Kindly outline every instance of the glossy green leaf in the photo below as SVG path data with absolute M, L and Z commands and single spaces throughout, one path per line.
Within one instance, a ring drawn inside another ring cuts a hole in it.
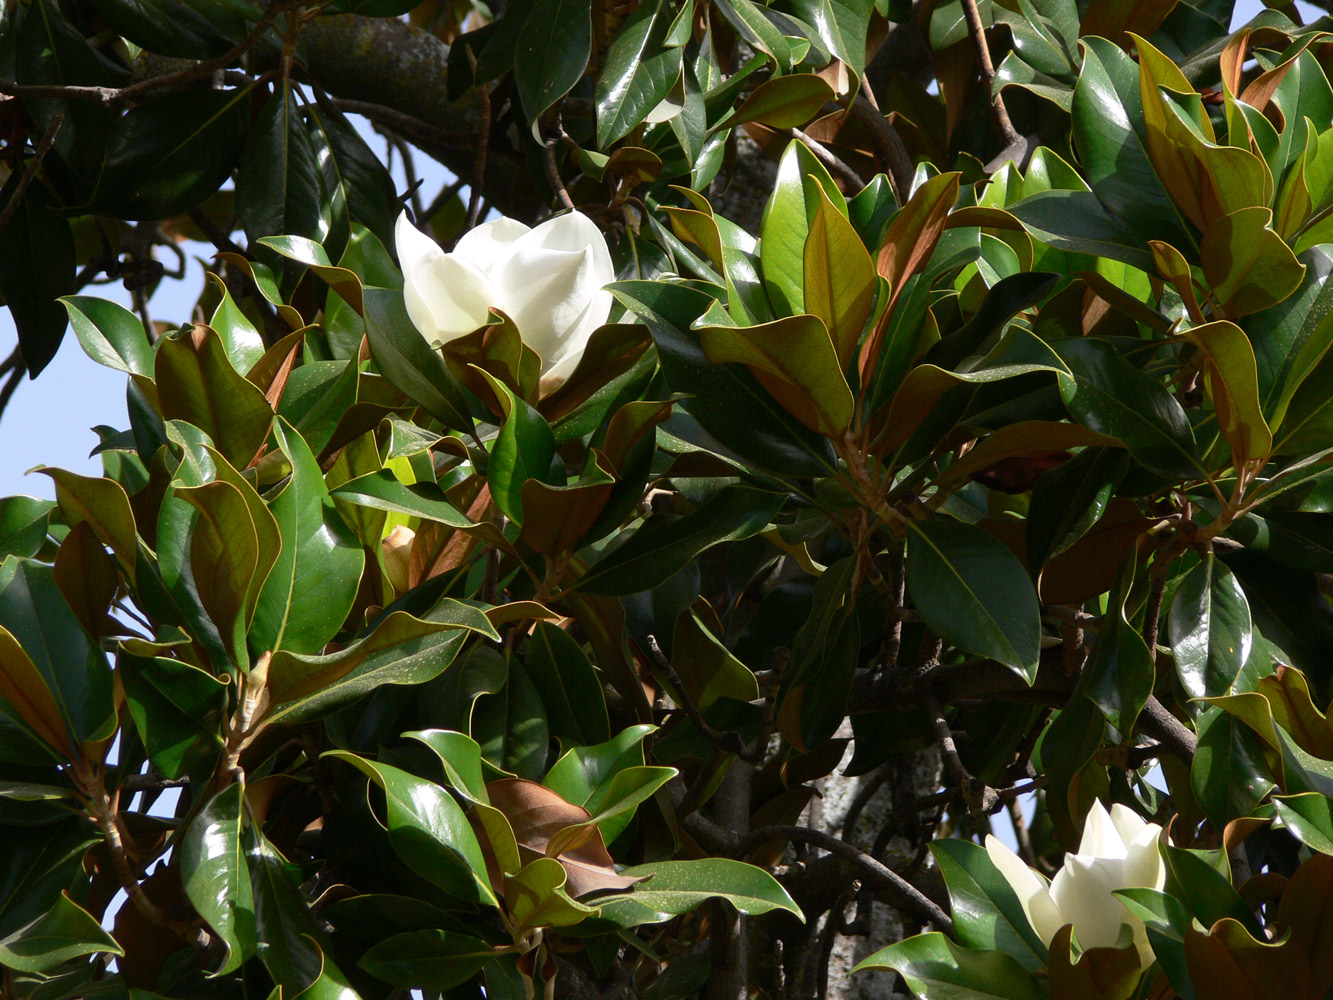
M 1091 338 L 1063 341 L 1056 347 L 1071 372 L 1059 378 L 1061 395 L 1072 416 L 1091 429 L 1123 441 L 1133 457 L 1151 471 L 1175 478 L 1203 478 L 1204 472 L 1197 457 L 1193 432 L 1182 407 L 1164 386 L 1132 367 L 1109 343 Z
M 527 864 L 516 874 L 505 879 L 505 898 L 513 920 L 519 928 L 573 926 L 598 913 L 597 909 L 575 901 L 566 890 L 568 875 L 563 865 L 552 857 L 540 857 Z
M 400 289 L 369 287 L 364 288 L 366 334 L 376 366 L 393 384 L 451 429 L 466 430 L 473 426 L 462 390 L 449 371 L 441 355 L 431 349 L 408 317 Z
M 154 363 L 153 351 L 139 319 L 123 306 L 101 298 L 75 295 L 61 299 L 69 316 L 70 323 L 87 355 L 93 360 L 110 368 L 124 372 L 152 376 Z
M 907 589 L 927 624 L 951 646 L 1005 663 L 1031 682 L 1036 674 L 1041 633 L 1037 597 L 1029 577 L 1019 561 L 998 539 L 977 527 L 945 520 L 909 521 L 906 566 Z
M 339 651 L 323 655 L 278 651 L 270 662 L 268 687 L 273 704 L 267 716 L 271 721 L 303 721 L 324 715 L 383 685 L 423 683 L 439 675 L 455 658 L 469 631 L 499 638 L 483 614 L 472 606 L 447 599 L 424 621 L 397 610 L 382 620 L 372 632 Z
M 64 335 L 68 318 L 58 299 L 75 291 L 76 248 L 69 221 L 57 212 L 57 206 L 41 183 L 29 187 L 0 236 L 0 288 L 16 329 L 26 368 L 33 377 L 40 373 L 56 354 Z M 22 171 L 13 171 L 0 192 L 0 212 L 8 208 L 22 176 Z
M 1034 238 L 1053 247 L 1073 253 L 1087 254 L 1116 260 L 1144 270 L 1153 270 L 1152 254 L 1145 241 L 1109 212 L 1095 194 L 1083 191 L 1050 190 L 1038 192 L 1007 208 Z
M 435 752 L 442 764 L 448 784 L 474 802 L 485 804 L 489 801 L 483 777 L 481 748 L 474 739 L 462 733 L 446 730 L 435 729 L 411 732 L 403 734 L 419 740 Z
M 187 827 L 178 849 L 185 892 L 191 903 L 222 941 L 227 954 L 215 974 L 224 975 L 240 967 L 256 950 L 254 903 L 243 835 L 244 786 L 234 783 L 208 801 Z
M 802 919 L 801 911 L 778 882 L 762 869 L 737 861 L 720 858 L 709 858 L 695 861 L 662 861 L 625 868 L 620 872 L 623 876 L 646 879 L 631 892 L 602 897 L 598 900 L 604 918 L 626 927 L 663 922 L 691 910 L 709 898 L 723 898 L 741 913 L 757 915 L 776 910 L 784 910 Z
M 850 423 L 853 414 L 854 402 L 828 329 L 817 316 L 799 315 L 752 327 L 706 326 L 698 328 L 702 348 L 706 357 L 715 364 L 738 363 L 746 365 L 762 385 L 795 417 L 812 430 L 831 438 L 840 438 Z
M 1096 703 L 1110 725 L 1120 732 L 1132 732 L 1143 706 L 1151 695 L 1156 678 L 1154 654 L 1126 613 L 1126 605 L 1134 580 L 1133 561 L 1123 570 L 1117 585 L 1107 597 L 1107 610 L 1102 627 L 1094 641 L 1080 679 L 1080 690 Z
M 296 653 L 318 653 L 341 628 L 353 604 L 360 583 L 365 551 L 350 533 L 334 505 L 315 457 L 298 433 L 281 418 L 274 424 L 274 434 L 281 451 L 287 456 L 293 469 L 287 483 L 268 503 L 281 532 L 281 547 L 259 597 L 248 638 L 254 648 L 268 652 L 283 649 Z
M 0 964 L 19 972 L 42 972 L 76 957 L 99 953 L 124 956 L 125 952 L 88 912 L 62 893 L 52 908 L 39 918 L 0 941 Z
M 47 535 L 49 515 L 55 506 L 54 502 L 25 495 L 18 495 L 0 499 L 0 561 L 11 555 L 21 558 L 29 558 L 36 555 Z
M 250 123 L 250 88 L 230 90 L 203 89 L 144 99 L 116 121 L 108 142 L 105 162 L 94 201 L 99 212 L 132 220 L 169 218 L 197 207 L 229 179 L 239 156 Z
M 535 409 L 523 400 L 515 398 L 509 388 L 487 375 L 488 381 L 505 411 L 505 420 L 493 447 L 487 470 L 487 480 L 497 506 L 513 521 L 523 524 L 523 486 L 529 479 L 547 483 L 555 453 L 555 439 L 549 425 Z
M 1219 826 L 1250 813 L 1275 784 L 1266 764 L 1255 732 L 1229 712 L 1213 707 L 1200 716 L 1198 746 L 1191 768 L 1191 783 L 1195 796 L 1210 819 Z
M 410 868 L 449 894 L 468 901 L 499 905 L 486 878 L 486 864 L 476 837 L 462 810 L 446 790 L 400 769 L 368 760 L 344 751 L 330 751 L 326 757 L 345 761 L 363 772 L 384 790 L 387 807 L 388 834 L 395 851 Z
M 231 465 L 240 470 L 248 467 L 264 443 L 273 422 L 273 411 L 262 392 L 233 367 L 220 336 L 209 327 L 197 326 L 191 331 L 163 339 L 158 345 L 155 367 L 157 394 L 164 420 L 180 420 L 204 431 Z
M 1209 552 L 1177 585 L 1170 609 L 1168 634 L 1179 677 L 1186 691 L 1194 698 L 1231 694 L 1252 649 L 1253 627 L 1249 605 L 1240 583 L 1228 567 Z
M 832 473 L 835 459 L 828 441 L 812 431 L 788 413 L 747 371 L 709 363 L 690 327 L 715 300 L 693 288 L 661 282 L 633 281 L 617 283 L 612 291 L 647 324 L 656 344 L 659 360 L 670 388 L 690 396 L 681 406 L 721 445 L 763 470 L 785 476 L 808 477 Z
M 280 234 L 302 236 L 323 244 L 332 224 L 328 193 L 325 188 L 315 141 L 302 119 L 295 86 L 282 79 L 250 129 L 246 147 L 241 157 L 236 183 L 236 210 L 248 238 L 253 243 L 261 238 Z
M 1036 971 L 1045 965 L 1046 949 L 1030 926 L 1021 904 L 1013 889 L 992 862 L 985 848 L 964 839 L 941 838 L 931 842 L 931 849 L 948 889 L 955 932 L 961 945 L 982 951 L 999 950 L 1014 956 L 1029 971 Z
M 643 3 L 621 26 L 608 50 L 597 80 L 595 99 L 597 110 L 597 145 L 604 150 L 643 121 L 667 97 L 682 71 L 682 56 L 679 48 L 664 46 L 673 23 L 674 12 L 670 3 L 660 0 L 657 4 Z
M 1037 982 L 1015 959 L 1001 951 L 976 951 L 956 945 L 941 933 L 931 932 L 911 937 L 878 951 L 858 964 L 856 969 L 893 969 L 901 974 L 912 992 L 923 1000 L 960 1000 L 964 997 L 977 1000 L 1039 1000 L 1046 995 Z
M 845 212 L 845 200 L 825 168 L 801 141 L 789 142 L 780 162 L 773 193 L 765 207 L 761 228 L 760 253 L 764 283 L 770 298 L 780 314 L 793 315 L 805 312 L 803 283 L 804 277 L 804 249 L 812 223 L 821 204 L 821 190 L 835 208 L 841 206 Z
M 527 647 L 525 663 L 529 675 L 541 695 L 552 734 L 566 745 L 587 746 L 601 743 L 610 738 L 609 722 L 600 680 L 593 665 L 579 644 L 564 630 L 549 622 L 538 622 Z
M 359 967 L 389 985 L 443 993 L 470 980 L 488 963 L 494 960 L 496 954 L 493 948 L 480 939 L 436 929 L 425 929 L 394 935 L 373 946 L 361 957 Z
M 692 513 L 683 516 L 657 515 L 644 524 L 636 533 L 593 565 L 577 584 L 579 590 L 592 594 L 623 595 L 651 589 L 669 578 L 705 550 L 720 543 L 751 537 L 765 528 L 783 504 L 784 496 L 740 487 L 725 487 Z
M 734 127 L 745 123 L 756 122 L 775 129 L 799 128 L 820 114 L 825 104 L 833 100 L 835 95 L 831 86 L 819 76 L 808 74 L 795 74 L 771 78 L 752 91 L 736 110 L 735 114 L 723 123 L 724 127 Z
M 552 0 L 552 2 L 534 4 L 523 21 L 517 40 L 514 59 L 514 80 L 527 120 L 535 123 L 547 109 L 571 90 L 583 74 L 590 58 L 592 42 L 592 9 L 590 0 Z
M 14 566 L 0 593 L 0 646 L 4 672 L 29 692 L 27 697 L 34 698 L 50 732 L 43 732 L 44 739 L 59 738 L 53 747 L 63 748 L 109 737 L 114 730 L 114 701 L 110 670 L 102 651 L 88 639 L 58 588 L 52 568 L 26 559 Z M 18 674 L 20 648 L 31 669 Z M 43 686 L 52 700 L 47 702 Z M 35 722 L 24 713 L 25 721 Z

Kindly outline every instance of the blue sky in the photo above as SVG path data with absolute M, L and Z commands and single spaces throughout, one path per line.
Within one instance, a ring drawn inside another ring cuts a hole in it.
M 39 475 L 24 476 L 26 471 L 41 464 L 63 467 L 86 474 L 100 474 L 100 462 L 87 456 L 98 440 L 90 428 L 101 423 L 124 429 L 127 425 L 124 375 L 93 363 L 84 354 L 70 331 L 54 360 L 35 382 L 24 380 L 0 422 L 0 496 L 22 493 L 46 497 L 54 496 L 50 478 Z M 153 317 L 175 323 L 185 321 L 203 284 L 202 265 L 213 248 L 189 243 L 184 248 L 190 260 L 189 275 L 182 281 L 164 280 L 150 305 Z M 448 178 L 442 167 L 423 155 L 416 160 L 419 171 L 424 174 L 423 197 L 429 199 Z M 8 355 L 17 337 L 8 310 L 0 307 L 0 359 Z M 129 305 L 129 295 L 117 284 L 85 288 L 84 294 L 100 295 Z M 1261 0 L 1242 0 L 1237 6 L 1237 21 L 1242 24 L 1262 8 Z M 366 135 L 375 150 L 383 149 L 383 141 L 376 136 Z M 400 191 L 405 186 L 400 169 L 395 171 Z M 1319 14 L 1312 8 L 1306 8 L 1307 13 Z

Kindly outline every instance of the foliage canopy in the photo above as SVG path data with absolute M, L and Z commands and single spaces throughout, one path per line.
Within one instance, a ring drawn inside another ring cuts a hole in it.
M 17 998 L 381 997 L 406 988 L 451 997 L 822 995 L 839 936 L 872 936 L 864 969 L 893 969 L 918 997 L 1323 998 L 1333 986 L 1333 733 L 1324 710 L 1333 696 L 1333 285 L 1333 36 L 1279 3 L 1233 33 L 1228 0 L 643 0 L 639 3 L 226 0 L 10 0 L 0 23 L 0 287 L 20 334 L 1 399 L 51 360 L 68 328 L 91 358 L 127 375 L 128 428 L 100 427 L 101 478 L 45 467 L 57 499 L 0 499 L 0 995 Z M 404 204 L 448 247 L 492 210 L 529 222 L 577 204 L 609 236 L 614 311 L 556 386 L 513 318 L 493 307 L 479 330 L 432 349 L 408 316 L 393 228 Z M 1037 812 L 1017 833 L 1021 857 L 1039 872 L 1102 862 L 1124 834 L 1158 877 L 1091 888 L 1128 929 L 1108 948 L 1031 918 L 1046 887 L 981 847 L 992 815 L 1030 794 Z M 152 323 L 146 295 L 166 273 L 155 254 L 190 237 L 219 249 L 190 324 Z M 369 118 L 403 158 L 422 150 L 452 166 L 472 193 L 401 191 L 348 115 Z M 861 788 L 840 826 L 811 818 L 819 787 L 856 777 Z M 82 293 L 99 275 L 124 278 L 137 311 Z M 902 940 L 874 939 L 877 906 L 902 917 Z M 173 816 L 152 808 L 167 788 L 182 789 Z

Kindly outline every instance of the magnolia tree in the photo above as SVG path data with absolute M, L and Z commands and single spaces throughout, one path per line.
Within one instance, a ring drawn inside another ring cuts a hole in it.
M 1233 33 L 1229 0 L 824 0 L 456 1 L 10 0 L 0 23 L 0 286 L 19 333 L 0 401 L 51 359 L 68 327 L 88 356 L 126 375 L 127 411 L 108 399 L 99 477 L 46 467 L 56 500 L 0 500 L 0 994 L 7 998 L 626 998 L 863 996 L 1320 1000 L 1333 988 L 1333 610 L 1327 595 L 1333 564 L 1333 36 L 1279 2 Z M 154 322 L 148 301 L 192 238 L 217 248 L 193 314 Z M 460 181 L 422 192 L 419 156 L 441 160 Z M 83 292 L 114 277 L 132 291 L 134 311 Z M 410 182 L 401 192 L 367 137 L 374 127 Z

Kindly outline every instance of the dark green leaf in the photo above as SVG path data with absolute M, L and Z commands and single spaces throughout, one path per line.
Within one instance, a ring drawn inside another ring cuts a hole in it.
M 784 496 L 740 487 L 725 487 L 693 512 L 683 516 L 657 515 L 650 519 L 627 541 L 596 562 L 578 582 L 578 589 L 593 594 L 622 595 L 648 590 L 667 580 L 702 552 L 716 544 L 748 538 L 764 529 L 782 506 Z
M 250 103 L 249 88 L 237 90 L 200 90 L 147 99 L 118 119 L 108 142 L 106 160 L 94 201 L 97 212 L 133 220 L 152 220 L 171 217 L 198 206 L 231 176 L 249 125 Z
M 625 927 L 664 922 L 674 916 L 688 912 L 709 898 L 725 899 L 740 912 L 755 915 L 782 909 L 803 919 L 799 909 L 779 883 L 765 871 L 742 862 L 720 858 L 710 858 L 695 861 L 663 861 L 622 869 L 621 874 L 627 877 L 648 879 L 638 885 L 633 892 L 603 897 L 598 902 L 602 909 L 602 917 Z
M 234 784 L 215 795 L 195 816 L 181 841 L 179 852 L 182 879 L 186 894 L 195 908 L 221 938 L 226 948 L 226 956 L 216 975 L 223 975 L 236 969 L 256 951 L 254 902 L 243 837 L 244 785 Z
M 525 662 L 529 676 L 541 694 L 552 734 L 566 745 L 584 746 L 605 742 L 610 736 L 609 724 L 600 680 L 595 669 L 579 644 L 562 629 L 548 622 L 539 622 L 527 647 Z
M 0 290 L 13 318 L 25 365 L 30 375 L 36 376 L 53 358 L 62 340 L 66 326 L 66 314 L 58 299 L 75 291 L 75 246 L 70 223 L 55 212 L 52 200 L 41 184 L 32 184 L 0 234 Z M 0 193 L 0 212 L 9 205 L 21 177 L 21 171 L 14 171 Z M 38 18 L 35 9 L 29 20 Z
M 496 954 L 493 948 L 480 939 L 433 929 L 425 929 L 399 934 L 380 942 L 365 953 L 359 964 L 362 969 L 393 986 L 443 993 L 471 979 L 488 963 L 494 960 Z
M 975 526 L 941 520 L 909 520 L 906 565 L 907 589 L 927 624 L 946 642 L 962 650 L 990 657 L 1011 667 L 1031 682 L 1036 676 L 1041 630 L 1037 597 L 1029 577 L 1016 557 L 995 537 Z
M 125 952 L 91 915 L 63 893 L 47 913 L 0 941 L 0 964 L 20 972 L 42 972 L 73 958 L 96 953 L 106 953 L 123 956 Z
M 931 932 L 911 937 L 878 951 L 858 964 L 857 969 L 886 968 L 898 971 L 914 994 L 926 1000 L 1041 1000 L 1047 995 L 1037 982 L 1015 959 L 1001 951 L 976 951 L 956 945 L 941 933 Z
M 583 74 L 591 54 L 592 34 L 592 9 L 590 0 L 548 0 L 532 5 L 518 35 L 514 59 L 514 81 L 528 122 L 535 122 L 553 104 L 570 91 Z
M 401 290 L 388 288 L 366 287 L 364 293 L 366 332 L 375 364 L 391 382 L 451 429 L 469 430 L 472 424 L 462 389 L 449 371 L 441 355 L 430 348 L 408 317 Z
M 1134 368 L 1107 342 L 1090 338 L 1062 341 L 1056 348 L 1072 374 L 1059 376 L 1060 392 L 1071 415 L 1090 429 L 1122 441 L 1133 457 L 1145 467 L 1159 474 L 1181 479 L 1204 478 L 1206 474 L 1197 457 L 1193 431 L 1180 404 L 1163 385 Z

